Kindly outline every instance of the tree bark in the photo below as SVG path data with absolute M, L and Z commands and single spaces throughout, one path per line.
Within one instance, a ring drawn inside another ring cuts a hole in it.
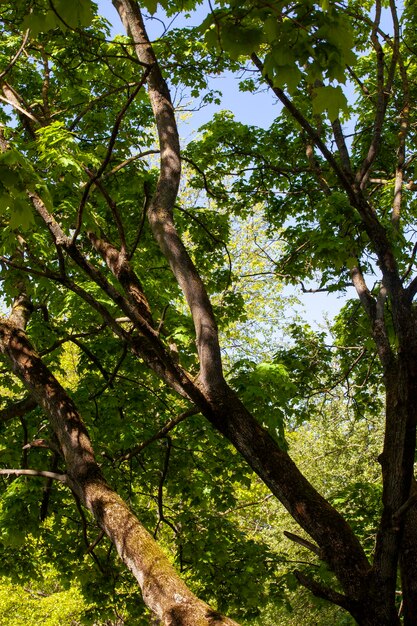
M 413 479 L 409 502 L 405 504 L 406 509 L 398 514 L 404 519 L 404 529 L 402 539 L 400 557 L 401 583 L 402 591 L 402 608 L 403 622 L 404 626 L 415 626 L 417 623 L 417 482 Z

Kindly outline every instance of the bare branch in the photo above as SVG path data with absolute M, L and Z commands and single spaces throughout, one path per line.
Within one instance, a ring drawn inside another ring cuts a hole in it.
M 38 470 L 30 469 L 0 469 L 0 475 L 4 475 L 8 476 L 12 475 L 19 476 L 29 476 L 42 477 L 57 480 L 63 483 L 67 483 L 68 478 L 66 474 L 58 474 L 54 472 Z
M 284 536 L 301 546 L 309 550 L 315 554 L 321 559 L 323 556 L 322 552 L 318 546 L 307 540 L 291 532 L 287 531 L 283 531 Z
M 345 595 L 341 594 L 326 586 L 318 582 L 300 571 L 295 571 L 295 575 L 300 584 L 308 589 L 317 597 L 322 598 L 347 610 L 353 615 L 355 615 L 355 611 L 353 606 L 353 602 L 348 599 Z
M 160 153 L 160 149 L 150 149 L 139 153 L 129 158 L 112 168 L 109 172 L 105 173 L 103 177 L 106 178 L 113 175 L 133 162 L 139 159 L 143 158 L 147 156 L 158 154 Z

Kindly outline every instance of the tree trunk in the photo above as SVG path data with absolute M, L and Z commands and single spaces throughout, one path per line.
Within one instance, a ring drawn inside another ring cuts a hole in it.
M 409 501 L 404 505 L 405 509 L 400 514 L 404 519 L 404 530 L 402 540 L 400 558 L 401 579 L 402 587 L 402 613 L 404 626 L 415 626 L 417 623 L 417 482 L 413 479 Z

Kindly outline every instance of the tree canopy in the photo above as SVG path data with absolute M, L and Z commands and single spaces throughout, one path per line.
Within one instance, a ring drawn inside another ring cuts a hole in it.
M 1 397 L 0 401 L 1 459 L 0 542 L 3 560 L 0 608 L 21 604 L 22 591 L 11 597 L 17 581 L 29 588 L 28 612 L 40 592 L 50 613 L 54 594 L 68 620 L 116 619 L 121 623 L 206 626 L 287 624 L 308 620 L 319 605 L 325 623 L 371 626 L 412 626 L 417 620 L 417 513 L 414 475 L 417 374 L 415 179 L 415 88 L 416 6 L 414 1 L 222 1 L 204 6 L 193 0 L 112 0 L 126 34 L 114 37 L 93 1 L 0 0 L 3 35 L 0 45 L 0 276 L 3 315 L 0 319 Z M 234 76 L 244 93 L 266 92 L 277 113 L 270 127 L 245 125 L 236 111 L 221 111 L 214 76 Z M 341 311 L 325 331 L 315 330 L 288 309 L 292 301 L 281 292 L 286 284 L 296 290 L 329 292 L 345 298 Z M 186 111 L 208 105 L 213 114 L 190 140 L 182 136 Z M 175 27 L 175 17 L 184 16 L 184 26 Z M 188 26 L 190 13 L 200 24 Z

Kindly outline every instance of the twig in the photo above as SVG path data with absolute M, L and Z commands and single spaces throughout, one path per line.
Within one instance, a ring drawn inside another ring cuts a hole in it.
M 96 538 L 88 547 L 86 551 L 86 554 L 90 553 L 94 548 L 98 545 L 105 535 L 105 533 L 102 529 Z
M 234 507 L 231 507 L 225 511 L 221 512 L 217 512 L 219 516 L 223 516 L 228 515 L 235 512 L 236 511 L 251 507 L 261 506 L 263 503 L 267 501 L 273 497 L 273 494 L 269 494 L 263 498 L 259 500 L 253 501 L 247 503 L 243 503 Z
M 160 153 L 160 149 L 151 149 L 144 151 L 130 157 L 121 163 L 117 165 L 111 170 L 103 176 L 106 178 L 116 173 L 134 161 L 147 156 Z
M 139 444 L 118 458 L 118 460 L 122 461 L 127 460 L 138 454 L 146 447 L 155 441 L 164 437 L 179 424 L 187 418 L 196 415 L 200 412 L 198 408 L 192 408 L 182 413 L 175 418 L 167 422 L 159 431 L 149 438 L 143 442 Z
M 4 78 L 9 71 L 10 71 L 17 61 L 22 53 L 27 42 L 29 35 L 30 30 L 28 28 L 23 36 L 23 40 L 21 45 L 16 53 L 5 69 L 0 73 L 0 80 Z
M 78 210 L 76 227 L 72 239 L 72 243 L 74 244 L 81 229 L 82 223 L 83 211 L 88 198 L 89 193 L 92 186 L 102 175 L 110 161 L 113 150 L 119 131 L 122 120 L 129 107 L 138 93 L 145 83 L 148 76 L 151 70 L 150 66 L 144 72 L 140 81 L 129 97 L 116 118 L 107 149 L 106 155 L 102 163 L 95 174 L 90 178 L 85 187 L 84 191 Z

